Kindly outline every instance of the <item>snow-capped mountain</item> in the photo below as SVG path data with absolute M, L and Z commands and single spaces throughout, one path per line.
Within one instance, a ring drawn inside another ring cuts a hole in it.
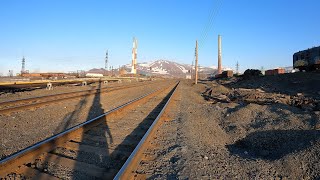
M 187 75 L 190 75 L 190 71 L 194 72 L 194 66 L 187 64 L 177 63 L 172 61 L 166 60 L 156 60 L 158 61 L 139 63 L 137 65 L 137 71 L 139 74 L 152 75 L 156 75 L 168 77 L 186 78 Z M 217 67 L 213 66 L 208 67 L 200 66 L 199 67 L 199 75 L 205 75 L 203 76 L 211 75 L 215 75 L 217 71 Z M 108 74 L 108 71 L 102 68 L 98 69 L 92 69 L 86 72 L 92 73 L 95 73 Z M 128 64 L 120 67 L 129 74 L 131 71 L 131 64 Z M 113 72 L 117 73 L 118 69 L 119 68 L 113 70 Z M 223 70 L 227 70 L 231 68 L 223 68 Z M 109 69 L 109 74 L 111 72 Z
M 194 70 L 194 65 L 192 69 L 192 65 L 178 63 L 167 60 L 158 60 L 156 61 L 150 62 L 138 63 L 137 68 L 139 73 L 144 74 L 160 75 L 174 77 L 180 77 L 185 78 L 187 74 L 191 74 L 189 72 Z M 199 69 L 199 73 L 208 74 L 213 74 L 217 71 L 215 67 L 204 67 L 200 66 Z M 131 69 L 131 65 L 126 65 L 125 67 L 129 73 Z

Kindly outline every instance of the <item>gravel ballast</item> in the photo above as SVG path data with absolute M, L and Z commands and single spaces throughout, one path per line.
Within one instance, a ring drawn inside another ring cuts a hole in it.
M 129 101 L 130 100 L 159 88 L 166 86 L 169 82 L 160 82 L 156 84 L 146 84 L 142 86 L 119 90 L 106 93 L 102 93 L 99 100 L 95 99 L 95 96 L 88 96 L 81 99 L 77 99 L 65 101 L 44 106 L 35 109 L 31 109 L 12 113 L 9 115 L 0 115 L 0 142 L 1 140 L 0 149 L 0 155 L 1 159 L 17 151 L 27 147 L 33 144 L 85 121 L 93 118 L 116 107 Z M 102 107 L 103 113 L 101 110 Z
M 285 104 L 272 104 L 262 105 L 254 103 L 243 103 L 211 101 L 201 95 L 210 87 L 217 93 L 221 92 L 227 89 L 216 85 L 212 86 L 213 82 L 207 81 L 195 85 L 190 81 L 184 81 L 179 88 L 181 96 L 175 117 L 164 130 L 160 130 L 156 142 L 160 144 L 151 152 L 157 156 L 154 161 L 149 162 L 148 166 L 143 169 L 146 174 L 153 179 L 317 179 L 320 175 L 320 136 L 319 125 L 320 113 L 316 111 L 310 111 Z

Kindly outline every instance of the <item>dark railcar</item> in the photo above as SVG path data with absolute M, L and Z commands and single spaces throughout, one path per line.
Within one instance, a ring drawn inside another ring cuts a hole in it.
M 320 68 L 320 46 L 316 47 L 314 47 L 309 49 L 297 52 L 293 54 L 293 67 L 299 69 L 300 71 L 304 70 L 309 71 L 313 70 L 318 69 Z

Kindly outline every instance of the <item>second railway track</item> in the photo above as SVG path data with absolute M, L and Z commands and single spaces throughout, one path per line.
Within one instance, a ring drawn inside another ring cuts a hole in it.
M 5 114 L 16 111 L 22 110 L 28 108 L 38 107 L 49 104 L 54 103 L 55 103 L 67 100 L 80 98 L 82 97 L 94 95 L 98 93 L 106 93 L 118 90 L 122 90 L 128 88 L 139 87 L 137 86 L 145 85 L 145 83 L 141 84 L 137 84 L 120 86 L 108 87 L 97 88 L 89 90 L 79 91 L 49 95 L 36 97 L 29 98 L 3 102 L 0 103 L 0 112 L 1 114 Z
M 126 166 L 134 159 L 139 158 L 140 149 L 144 147 L 145 142 L 152 133 L 157 125 L 157 123 L 168 104 L 179 83 L 170 86 L 164 89 L 160 89 L 135 99 L 93 119 L 85 122 L 16 153 L 0 161 L 0 177 L 5 178 L 12 178 L 55 179 L 66 179 L 70 178 L 77 179 L 109 179 L 114 177 L 121 168 L 116 178 L 124 175 L 120 172 L 130 172 L 134 165 Z M 126 165 L 122 167 L 126 160 Z

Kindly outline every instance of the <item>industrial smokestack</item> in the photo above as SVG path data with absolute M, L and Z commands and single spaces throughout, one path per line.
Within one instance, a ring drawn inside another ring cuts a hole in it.
M 108 64 L 108 50 L 106 51 L 105 64 L 105 70 L 107 70 Z
M 22 62 L 21 74 L 25 73 L 25 57 L 23 55 Z
M 133 40 L 133 44 L 132 55 L 132 68 L 131 73 L 135 74 L 137 73 L 136 69 L 137 63 L 137 41 L 134 36 Z
M 222 55 L 221 50 L 221 37 L 222 36 L 218 35 L 218 74 L 221 74 L 222 72 L 222 65 L 221 62 L 222 60 L 221 53 Z
M 135 41 L 135 63 L 134 67 L 135 69 L 135 73 L 137 73 L 137 53 L 138 43 L 136 38 Z

